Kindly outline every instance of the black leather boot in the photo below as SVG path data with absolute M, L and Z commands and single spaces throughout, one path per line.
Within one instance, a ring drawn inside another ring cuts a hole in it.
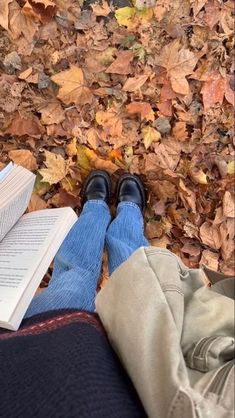
M 144 187 L 142 182 L 138 176 L 130 174 L 131 173 L 126 173 L 121 176 L 117 184 L 116 195 L 116 201 L 118 205 L 121 202 L 131 202 L 137 204 L 142 212 L 144 211 L 145 207 L 145 200 L 146 202 Z
M 81 194 L 82 206 L 88 201 L 91 200 L 102 200 L 109 204 L 111 192 L 111 180 L 109 175 L 106 171 L 100 170 L 93 170 L 86 179 L 83 186 Z

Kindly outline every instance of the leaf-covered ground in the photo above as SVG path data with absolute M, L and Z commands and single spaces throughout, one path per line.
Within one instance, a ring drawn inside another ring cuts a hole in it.
M 37 181 L 29 210 L 69 205 L 80 210 L 79 195 L 83 179 L 94 168 L 105 169 L 111 173 L 114 183 L 121 172 L 128 171 L 141 175 L 148 191 L 148 205 L 145 215 L 147 236 L 153 245 L 168 248 L 181 257 L 188 266 L 196 267 L 201 263 L 231 275 L 234 269 L 233 249 L 234 229 L 234 152 L 232 140 L 233 135 L 234 73 L 233 0 L 163 0 L 151 1 L 136 0 L 135 4 L 122 3 L 118 9 L 105 2 L 88 6 L 77 0 L 0 0 L 0 169 L 10 160 L 37 173 Z

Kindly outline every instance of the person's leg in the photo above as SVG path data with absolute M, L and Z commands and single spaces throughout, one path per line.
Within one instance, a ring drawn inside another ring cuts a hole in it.
M 97 282 L 100 274 L 105 236 L 111 218 L 108 206 L 103 200 L 91 200 L 86 203 L 80 216 L 65 239 L 58 252 L 55 258 L 53 274 L 48 287 L 40 294 L 34 297 L 26 313 L 25 317 L 29 317 L 35 314 L 55 309 L 70 308 L 75 308 L 93 311 Z
M 112 274 L 117 267 L 129 258 L 134 251 L 143 246 L 148 246 L 149 244 L 144 235 L 144 220 L 140 209 L 137 204 L 130 202 L 120 202 L 117 208 L 117 213 L 116 217 L 110 225 L 106 234 L 106 244 L 108 252 L 109 273 Z

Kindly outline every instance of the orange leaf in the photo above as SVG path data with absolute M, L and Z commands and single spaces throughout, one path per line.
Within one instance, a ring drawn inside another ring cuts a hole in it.
M 140 114 L 141 116 L 141 120 L 147 119 L 145 120 L 150 121 L 154 121 L 154 113 L 149 103 L 145 102 L 133 102 L 126 106 L 126 108 L 128 113 L 131 114 Z
M 35 170 L 38 168 L 37 164 L 36 159 L 33 155 L 31 151 L 27 150 L 11 150 L 8 155 L 11 160 L 16 164 L 21 166 L 29 170 Z
M 94 3 L 96 4 L 91 4 L 92 9 L 95 15 L 98 16 L 108 16 L 110 14 L 111 10 L 108 3 L 105 0 L 101 3 L 103 4 Z
M 130 78 L 128 78 L 123 87 L 123 90 L 126 91 L 133 92 L 139 89 L 140 89 L 141 85 L 142 87 L 146 81 L 148 77 L 147 75 L 137 75 L 137 76 Z
M 22 117 L 18 112 L 16 113 L 15 113 L 12 121 L 10 125 L 5 132 L 6 133 L 17 136 L 22 136 L 27 135 L 35 137 L 40 137 L 44 130 L 38 119 L 35 115 L 29 114 L 28 113 L 27 117 Z
M 79 104 L 83 105 L 87 103 L 91 103 L 93 96 L 90 90 L 86 85 L 86 84 L 83 72 L 80 68 L 74 65 L 71 65 L 70 69 L 61 72 L 52 76 L 51 79 L 60 86 L 59 92 L 57 96 L 63 103 L 68 104 L 72 103 Z
M 108 73 L 120 74 L 125 75 L 130 73 L 131 72 L 131 68 L 130 64 L 134 57 L 134 53 L 131 51 L 120 51 L 117 56 L 117 57 L 113 62 L 106 70 L 105 72 Z
M 98 124 L 103 126 L 104 131 L 106 135 L 115 136 L 120 136 L 122 132 L 123 124 L 122 126 L 122 121 L 121 119 L 114 108 L 110 108 L 107 112 L 102 111 L 98 111 L 96 114 L 96 121 Z
M 202 96 L 203 96 L 203 100 L 204 108 L 208 109 L 217 103 L 222 104 L 224 97 L 226 85 L 226 79 L 218 72 L 213 74 L 209 80 L 205 82 L 201 90 Z
M 168 44 L 163 48 L 159 58 L 159 65 L 165 68 L 170 79 L 173 90 L 177 93 L 186 95 L 190 92 L 188 83 L 185 77 L 191 74 L 199 58 L 192 52 L 188 49 L 181 47 L 180 41 L 177 39 L 172 42 Z

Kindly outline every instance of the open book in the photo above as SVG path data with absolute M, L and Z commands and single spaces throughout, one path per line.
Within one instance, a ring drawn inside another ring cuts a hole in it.
M 69 231 L 78 218 L 72 208 L 47 209 L 33 212 L 23 215 L 28 205 L 32 192 L 35 180 L 35 175 L 22 167 L 14 165 L 11 163 L 0 172 L 0 327 L 6 328 L 12 330 L 17 330 L 28 307 L 41 281 L 61 244 Z

